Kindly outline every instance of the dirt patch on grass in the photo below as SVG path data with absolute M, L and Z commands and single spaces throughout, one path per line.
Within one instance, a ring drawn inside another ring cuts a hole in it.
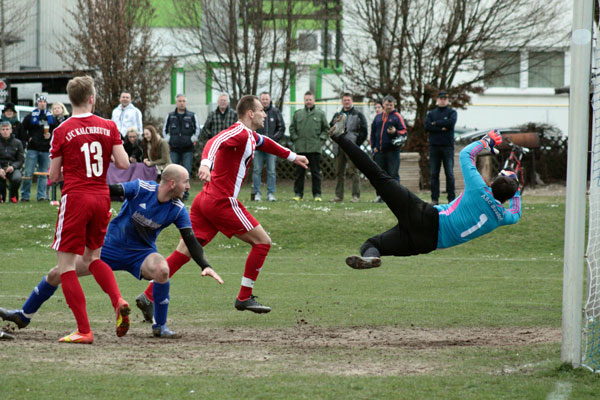
M 347 376 L 389 376 L 440 373 L 454 363 L 453 351 L 468 348 L 510 348 L 559 342 L 561 337 L 560 328 L 482 328 L 410 329 L 395 327 L 328 328 L 303 326 L 283 329 L 217 328 L 180 329 L 181 338 L 172 340 L 157 339 L 151 336 L 149 326 L 143 324 L 135 327 L 122 339 L 105 332 L 97 333 L 93 346 L 58 344 L 57 339 L 66 332 L 29 329 L 16 332 L 17 340 L 0 342 L 1 354 L 0 361 L 7 362 L 18 354 L 19 362 L 42 363 L 62 368 L 87 368 L 90 372 L 119 373 L 155 373 L 161 375 L 185 374 L 192 375 L 222 370 L 245 376 L 262 376 L 281 373 L 325 374 Z
M 530 186 L 527 186 L 524 191 L 524 194 L 528 195 L 539 196 L 566 196 L 566 184 L 554 183 L 553 184 L 539 185 L 534 187 Z

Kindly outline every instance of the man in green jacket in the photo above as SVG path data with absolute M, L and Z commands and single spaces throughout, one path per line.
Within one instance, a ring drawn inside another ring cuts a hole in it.
M 315 98 L 311 91 L 307 91 L 304 96 L 304 100 L 305 108 L 296 111 L 293 116 L 292 122 L 289 128 L 290 136 L 295 152 L 308 157 L 312 180 L 312 190 L 314 201 L 322 201 L 321 188 L 321 183 L 322 179 L 320 165 L 320 159 L 323 145 L 328 136 L 329 125 L 324 111 L 315 107 Z M 296 166 L 296 179 L 294 185 L 294 189 L 295 195 L 293 199 L 299 202 L 303 197 L 304 191 L 305 169 Z

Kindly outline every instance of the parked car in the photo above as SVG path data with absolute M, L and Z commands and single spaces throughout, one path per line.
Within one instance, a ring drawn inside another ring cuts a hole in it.
M 455 142 L 463 142 L 468 143 L 481 138 L 491 130 L 493 129 L 497 129 L 502 135 L 507 134 L 514 134 L 523 132 L 520 128 L 492 128 L 482 130 L 474 129 L 467 129 L 455 129 Z
M 16 110 L 18 119 L 22 122 L 25 117 L 30 114 L 35 108 L 36 107 L 29 106 L 15 105 Z M 1 105 L 0 106 L 0 113 L 4 108 L 4 104 L 3 104 Z

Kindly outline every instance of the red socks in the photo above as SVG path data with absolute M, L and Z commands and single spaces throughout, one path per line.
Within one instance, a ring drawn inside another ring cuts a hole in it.
M 184 265 L 191 259 L 184 254 L 176 250 L 166 259 L 169 267 L 169 279 Z M 148 286 L 144 293 L 149 300 L 153 302 L 153 281 Z
M 253 286 L 263 265 L 270 248 L 270 244 L 258 244 L 253 246 L 247 258 L 241 286 L 238 296 L 239 300 L 243 301 L 249 298 L 252 293 Z
M 92 274 L 99 285 L 105 293 L 107 293 L 110 298 L 113 308 L 117 308 L 118 301 L 121 296 L 113 271 L 104 261 L 98 259 L 89 264 L 89 270 Z
M 60 275 L 62 289 L 67 303 L 74 315 L 76 320 L 79 333 L 85 334 L 91 332 L 86 309 L 86 300 L 75 270 L 72 271 L 68 271 Z

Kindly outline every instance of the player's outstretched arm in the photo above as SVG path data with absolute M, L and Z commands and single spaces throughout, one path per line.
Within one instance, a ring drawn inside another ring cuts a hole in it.
M 123 184 L 110 184 L 112 185 L 108 185 L 109 189 L 110 196 L 119 197 L 125 196 L 124 195 L 124 189 L 122 185 Z
M 207 166 L 203 165 L 199 167 L 198 175 L 199 179 L 204 182 L 209 182 L 211 177 L 210 168 Z
M 179 230 L 183 240 L 191 256 L 194 260 L 202 269 L 202 276 L 210 276 L 214 278 L 219 284 L 223 284 L 224 282 L 220 276 L 213 270 L 209 263 L 206 259 L 203 249 L 201 245 L 197 240 L 193 232 L 192 228 L 184 228 Z
M 209 276 L 216 280 L 220 283 L 218 284 L 222 284 L 224 283 L 223 279 L 219 276 L 219 274 L 214 271 L 211 267 L 207 267 L 202 271 L 201 276 Z
M 117 145 L 113 145 L 112 154 L 114 161 L 115 166 L 120 169 L 128 169 L 130 165 L 129 157 L 124 148 L 122 144 Z
M 296 155 L 296 157 L 293 162 L 294 162 L 294 164 L 298 165 L 306 169 L 308 168 L 309 161 L 308 160 L 305 156 L 301 155 Z

